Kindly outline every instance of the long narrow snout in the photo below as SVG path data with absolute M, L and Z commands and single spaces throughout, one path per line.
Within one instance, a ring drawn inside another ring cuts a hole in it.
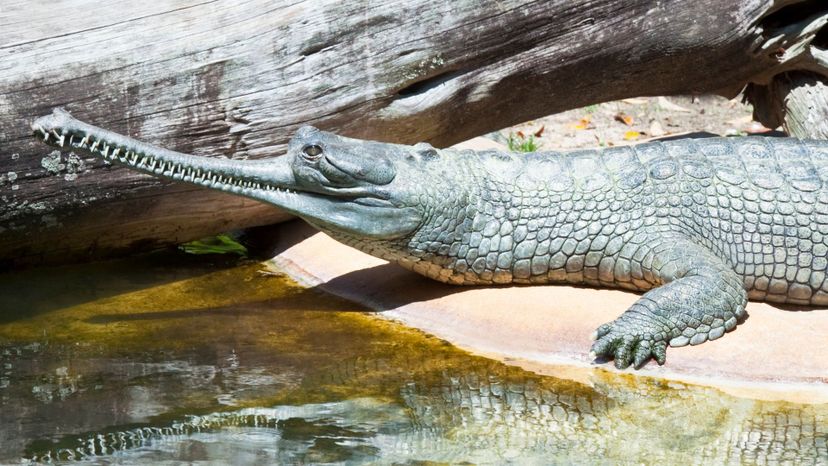
M 266 162 L 232 160 L 190 155 L 162 148 L 79 121 L 62 109 L 55 109 L 52 114 L 38 118 L 32 124 L 33 132 L 46 143 L 57 147 L 82 150 L 107 160 L 122 163 L 140 171 L 174 180 L 189 182 L 212 188 L 244 195 L 255 190 L 272 191 L 286 189 L 294 185 L 293 175 L 288 163 L 277 159 Z

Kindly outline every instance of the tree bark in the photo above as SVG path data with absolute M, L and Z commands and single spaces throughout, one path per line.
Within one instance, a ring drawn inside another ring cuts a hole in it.
M 746 91 L 746 99 L 754 105 L 754 118 L 770 128 L 782 126 L 788 134 L 801 138 L 828 139 L 828 83 L 825 77 L 811 72 L 791 72 L 777 75 L 768 86 L 750 85 Z
M 748 83 L 768 84 L 780 73 L 799 69 L 824 74 L 825 64 L 809 53 L 812 41 L 822 38 L 828 7 L 822 0 L 604 0 L 466 0 L 453 2 L 338 0 L 170 0 L 146 3 L 96 0 L 37 1 L 5 0 L 0 10 L 0 263 L 6 266 L 104 257 L 184 241 L 228 229 L 268 224 L 286 217 L 272 207 L 198 188 L 172 184 L 98 161 L 55 151 L 29 137 L 29 122 L 58 105 L 91 123 L 182 152 L 243 159 L 282 154 L 288 137 L 304 123 L 350 136 L 405 143 L 424 141 L 443 146 L 526 120 L 603 101 L 635 96 L 716 92 L 732 98 Z

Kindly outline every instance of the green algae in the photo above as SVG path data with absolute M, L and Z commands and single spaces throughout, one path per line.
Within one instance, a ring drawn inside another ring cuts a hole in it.
M 827 462 L 828 407 L 730 397 L 710 388 L 604 373 L 589 385 L 537 374 L 460 351 L 443 341 L 383 319 L 350 302 L 296 284 L 272 268 L 259 263 L 180 254 L 166 254 L 108 263 L 32 271 L 0 276 L 0 404 L 5 420 L 0 426 L 1 462 L 23 457 L 97 461 L 95 455 L 134 454 L 133 461 L 227 461 L 264 454 L 260 462 L 350 463 L 365 462 L 410 464 L 471 462 L 578 463 L 632 462 L 665 464 L 794 461 L 817 464 Z

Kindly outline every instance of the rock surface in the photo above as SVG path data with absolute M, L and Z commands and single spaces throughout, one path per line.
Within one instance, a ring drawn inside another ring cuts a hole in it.
M 566 286 L 496 287 L 455 287 L 435 282 L 341 244 L 299 221 L 283 225 L 281 251 L 274 259 L 275 265 L 301 283 L 356 301 L 380 312 L 382 316 L 416 327 L 470 351 L 514 363 L 538 372 L 564 377 L 588 380 L 593 370 L 615 371 L 611 363 L 594 362 L 589 356 L 590 336 L 596 327 L 615 318 L 637 299 L 637 294 L 616 290 L 580 288 Z M 797 311 L 751 302 L 748 308 L 749 319 L 723 338 L 702 345 L 668 349 L 667 365 L 661 367 L 652 362 L 635 374 L 713 385 L 732 394 L 765 399 L 782 399 L 818 403 L 828 402 L 828 348 L 828 310 L 810 309 Z

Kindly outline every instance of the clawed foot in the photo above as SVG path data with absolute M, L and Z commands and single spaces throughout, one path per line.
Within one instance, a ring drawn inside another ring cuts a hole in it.
M 594 357 L 604 357 L 614 359 L 615 368 L 624 369 L 633 364 L 634 368 L 639 369 L 648 362 L 651 357 L 655 358 L 659 365 L 663 365 L 666 359 L 666 351 L 668 343 L 666 334 L 660 329 L 650 328 L 652 326 L 636 322 L 627 322 L 620 318 L 612 322 L 599 327 L 593 336 L 596 341 L 592 346 L 591 353 Z

